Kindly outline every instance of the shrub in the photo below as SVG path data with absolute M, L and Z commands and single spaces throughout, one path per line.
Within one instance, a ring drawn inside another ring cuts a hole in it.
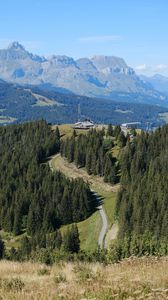
M 61 273 L 59 273 L 55 275 L 54 277 L 54 281 L 57 285 L 58 284 L 62 282 L 66 282 L 67 281 L 66 278 L 65 274 Z
M 37 273 L 39 274 L 37 275 L 43 275 L 41 276 L 46 275 L 50 275 L 50 270 L 46 268 L 41 268 L 43 269 L 39 269 Z
M 23 289 L 25 285 L 23 281 L 19 278 L 14 278 L 8 279 L 4 278 L 6 279 L 1 279 L 0 282 L 0 288 L 1 288 L 7 291 L 12 291 L 10 290 L 18 292 L 22 290 Z
M 75 266 L 74 271 L 77 275 L 78 273 L 78 276 L 81 281 L 90 279 L 94 279 L 96 278 L 96 274 L 90 269 L 91 268 L 85 265 L 79 264 Z

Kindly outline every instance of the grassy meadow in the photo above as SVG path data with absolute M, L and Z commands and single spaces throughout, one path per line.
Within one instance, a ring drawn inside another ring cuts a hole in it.
M 36 300 L 107 300 L 140 300 L 147 299 L 151 300 L 168 299 L 168 258 L 151 258 L 127 259 L 117 264 L 109 265 L 103 265 L 99 263 L 61 263 L 57 265 L 49 266 L 29 262 L 21 263 L 5 261 L 0 261 L 0 299 L 9 300 L 25 300 L 29 299 Z

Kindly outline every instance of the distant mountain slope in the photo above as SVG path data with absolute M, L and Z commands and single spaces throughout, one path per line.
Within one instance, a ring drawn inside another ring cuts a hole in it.
M 165 122 L 159 117 L 159 113 L 168 112 L 168 108 L 134 103 L 128 103 L 124 102 L 124 99 L 129 100 L 128 97 L 123 98 L 123 102 L 118 101 L 117 95 L 113 95 L 113 99 L 117 99 L 115 100 L 92 98 L 70 94 L 62 94 L 52 90 L 46 90 L 33 86 L 29 86 L 23 87 L 0 80 L 0 124 L 18 123 L 30 120 L 45 119 L 49 122 L 54 123 L 73 123 L 77 121 L 78 117 L 78 105 L 80 102 L 81 110 L 81 119 L 90 118 L 97 123 L 107 123 L 118 124 L 128 122 L 138 121 L 142 122 L 142 126 L 146 127 L 146 123 L 149 122 L 154 126 L 162 125 Z
M 17 42 L 13 42 L 7 49 L 0 50 L 0 77 L 5 80 L 8 81 L 21 84 L 28 84 L 39 85 L 43 84 L 53 86 L 59 88 L 63 91 L 67 90 L 77 94 L 94 97 L 111 97 L 112 93 L 116 92 L 141 94 L 145 100 L 146 95 L 152 99 L 156 100 L 164 99 L 164 96 L 154 90 L 150 84 L 141 80 L 135 73 L 133 69 L 128 66 L 122 58 L 111 56 L 95 56 L 91 58 L 83 58 L 76 60 L 70 57 L 58 55 L 54 55 L 49 58 L 46 58 L 34 55 L 25 50 L 25 48 Z
M 140 78 L 146 82 L 152 85 L 154 89 L 159 91 L 160 92 L 165 94 L 168 95 L 168 77 L 160 75 L 161 74 L 155 74 L 155 75 L 151 77 L 146 77 L 148 76 L 141 75 Z

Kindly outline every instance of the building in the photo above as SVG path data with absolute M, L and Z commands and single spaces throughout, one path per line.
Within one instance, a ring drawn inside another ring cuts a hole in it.
M 138 128 L 141 123 L 139 122 L 130 122 L 132 123 L 127 123 L 121 124 L 121 129 L 122 127 L 128 129 L 134 128 Z
M 130 130 L 133 129 L 137 129 L 141 123 L 139 122 L 130 122 L 132 123 L 127 123 L 121 124 L 120 129 L 121 127 L 121 130 L 124 134 L 126 137 L 129 133 L 130 138 L 132 138 L 130 134 Z
M 76 129 L 82 129 L 86 130 L 92 128 L 96 127 L 95 126 L 94 122 L 89 119 L 86 119 L 83 121 L 75 123 L 73 127 L 71 128 Z

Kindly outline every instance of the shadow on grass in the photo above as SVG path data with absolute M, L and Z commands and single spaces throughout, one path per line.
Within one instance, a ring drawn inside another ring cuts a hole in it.
M 98 210 L 99 208 L 98 207 L 102 205 L 103 205 L 103 203 L 104 197 L 103 197 L 96 192 L 92 190 L 91 189 L 93 199 L 92 202 L 93 200 L 94 211 Z

